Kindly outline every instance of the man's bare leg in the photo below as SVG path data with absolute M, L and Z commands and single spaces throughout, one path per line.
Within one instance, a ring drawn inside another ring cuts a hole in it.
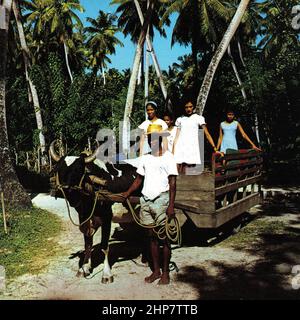
M 171 255 L 171 248 L 169 243 L 167 239 L 166 239 L 164 243 L 163 250 L 163 268 L 161 278 L 158 283 L 158 284 L 163 285 L 168 284 L 170 283 L 169 270 L 169 266 Z
M 150 244 L 151 253 L 153 261 L 153 273 L 149 276 L 145 278 L 145 282 L 150 283 L 151 283 L 160 278 L 161 277 L 159 261 L 159 245 L 158 240 L 153 237 L 155 236 L 152 236 Z

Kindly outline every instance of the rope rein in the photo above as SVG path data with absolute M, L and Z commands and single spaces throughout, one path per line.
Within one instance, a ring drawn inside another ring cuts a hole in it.
M 61 185 L 59 181 L 58 172 L 56 175 L 56 183 L 58 190 L 60 190 L 62 193 L 64 197 L 68 213 L 69 218 L 72 224 L 78 227 L 80 227 L 90 220 L 92 217 L 94 213 L 95 208 L 97 203 L 97 200 L 98 198 L 96 193 L 95 197 L 92 210 L 88 218 L 83 221 L 82 223 L 78 224 L 75 222 L 71 216 L 71 214 L 69 204 L 64 191 L 64 187 L 67 187 L 62 185 Z M 85 174 L 84 173 L 80 181 L 79 186 L 72 187 L 72 189 L 82 191 L 82 186 L 81 186 L 84 179 Z
M 147 229 L 153 229 L 154 232 L 160 240 L 164 240 L 167 238 L 173 243 L 177 242 L 178 246 L 181 246 L 182 238 L 180 225 L 176 216 L 171 218 L 167 217 L 158 224 L 154 224 L 146 225 L 141 223 L 139 218 L 132 206 L 129 200 L 130 199 L 126 199 L 127 204 L 135 222 L 140 226 Z M 94 202 L 93 205 L 92 210 L 88 218 L 83 221 L 82 223 L 78 224 L 74 221 L 71 215 L 70 208 L 64 189 L 65 188 L 71 188 L 68 186 L 61 185 L 59 180 L 58 173 L 56 173 L 56 185 L 57 189 L 61 191 L 65 200 L 69 218 L 72 224 L 78 227 L 80 227 L 90 220 L 94 213 L 99 196 L 106 199 L 111 201 L 110 193 L 104 190 L 99 190 L 95 192 Z M 72 189 L 77 191 L 84 192 L 82 186 L 85 175 L 84 173 L 81 178 L 78 186 L 71 187 Z M 123 195 L 118 194 L 119 198 Z
M 175 215 L 172 219 L 167 218 L 162 221 L 158 224 L 154 224 L 146 225 L 141 223 L 139 218 L 135 212 L 129 200 L 130 199 L 126 199 L 127 204 L 134 219 L 137 224 L 142 227 L 148 229 L 152 229 L 160 240 L 165 240 L 167 236 L 170 241 L 176 243 L 177 241 L 178 246 L 181 246 L 182 237 L 181 233 L 181 229 L 178 220 Z

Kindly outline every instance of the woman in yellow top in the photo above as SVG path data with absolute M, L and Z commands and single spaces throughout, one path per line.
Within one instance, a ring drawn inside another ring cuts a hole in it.
M 154 124 L 161 125 L 163 131 L 167 130 L 168 129 L 168 125 L 161 119 L 157 117 L 157 104 L 153 101 L 148 101 L 146 105 L 146 110 L 148 118 L 147 120 L 146 120 L 137 127 L 143 131 L 141 135 L 139 156 L 140 155 L 141 156 L 146 153 L 150 152 L 150 148 L 146 140 L 146 144 L 145 142 L 145 138 L 147 131 L 149 125 Z

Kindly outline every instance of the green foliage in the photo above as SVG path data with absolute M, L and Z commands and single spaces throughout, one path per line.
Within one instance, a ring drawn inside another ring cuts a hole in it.
M 37 89 L 41 106 L 44 125 L 44 132 L 48 144 L 62 133 L 68 143 L 69 148 L 74 148 L 76 153 L 86 146 L 88 137 L 93 139 L 100 128 L 110 128 L 119 134 L 119 123 L 123 118 L 130 74 L 130 70 L 119 71 L 114 69 L 105 69 L 105 63 L 109 62 L 109 54 L 113 54 L 119 41 L 116 37 L 117 30 L 115 16 L 100 11 L 98 18 L 88 20 L 90 24 L 83 32 L 77 20 L 76 26 L 69 18 L 73 11 L 80 10 L 79 1 L 60 1 L 48 0 L 47 5 L 42 0 L 26 1 L 26 37 L 33 55 L 30 75 Z M 224 110 L 229 107 L 235 109 L 241 124 L 251 139 L 255 140 L 253 129 L 255 114 L 257 114 L 262 147 L 266 154 L 270 168 L 275 162 L 284 161 L 300 166 L 300 121 L 299 113 L 300 97 L 299 93 L 300 65 L 299 32 L 291 28 L 291 8 L 298 0 L 272 0 L 261 2 L 252 2 L 235 36 L 231 42 L 231 51 L 242 82 L 241 88 L 236 80 L 228 55 L 224 56 L 217 70 L 209 95 L 204 115 L 213 138 L 217 141 L 219 130 L 219 124 L 224 118 Z M 181 57 L 163 73 L 168 92 L 173 104 L 175 116 L 182 114 L 183 100 L 187 98 L 196 99 L 203 79 L 212 56 L 239 1 L 226 2 L 215 0 L 188 1 L 176 0 L 164 1 L 155 1 L 155 8 L 151 23 L 150 36 L 154 27 L 164 36 L 164 26 L 159 21 L 163 15 L 165 19 L 173 12 L 179 12 L 173 32 L 173 40 L 191 46 L 191 54 Z M 13 148 L 20 152 L 32 149 L 36 144 L 37 131 L 32 103 L 28 101 L 28 91 L 19 47 L 15 44 L 17 37 L 11 33 L 7 89 L 7 119 L 10 143 Z M 132 1 L 122 0 L 114 0 L 119 6 L 118 26 L 126 29 L 123 33 L 131 35 L 136 41 L 141 27 Z M 131 122 L 133 128 L 145 119 L 143 86 L 138 86 L 136 91 Z M 163 113 L 165 104 L 154 69 L 150 67 L 149 99 L 157 101 L 160 107 L 159 114 Z M 62 44 L 64 40 L 68 47 L 70 65 L 75 82 L 70 83 Z M 60 11 L 62 2 L 68 4 L 66 14 Z M 241 92 L 243 87 L 248 98 L 243 98 Z M 103 69 L 107 84 L 99 73 Z M 145 11 L 145 1 L 141 9 Z M 49 13 L 50 7 L 55 11 Z
M 8 279 L 16 277 L 29 272 L 36 272 L 41 271 L 46 267 L 49 262 L 49 257 L 53 257 L 53 255 L 58 254 L 60 249 L 55 240 L 56 237 L 61 229 L 61 222 L 58 217 L 43 210 L 37 209 L 33 209 L 30 211 L 23 211 L 9 212 L 8 220 L 9 232 L 8 236 L 4 233 L 2 213 L 0 219 L 0 265 L 4 266 L 6 270 L 6 275 Z

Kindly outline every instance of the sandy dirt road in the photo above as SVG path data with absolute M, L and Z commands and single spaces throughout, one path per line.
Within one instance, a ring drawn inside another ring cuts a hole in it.
M 55 199 L 46 194 L 40 194 L 32 200 L 34 205 L 47 210 L 61 217 L 64 228 L 56 243 L 62 248 L 60 255 L 48 262 L 47 268 L 37 275 L 27 274 L 17 278 L 7 284 L 6 290 L 0 297 L 5 300 L 18 299 L 62 299 L 66 300 L 75 299 L 100 300 L 159 300 L 234 299 L 300 299 L 300 290 L 293 289 L 292 282 L 298 281 L 292 271 L 293 266 L 300 265 L 300 248 L 297 238 L 284 235 L 273 237 L 271 233 L 263 235 L 259 247 L 254 243 L 249 243 L 246 248 L 239 248 L 238 244 L 231 244 L 227 245 L 215 239 L 211 243 L 191 244 L 179 248 L 175 246 L 172 251 L 172 259 L 180 270 L 171 272 L 171 283 L 166 286 L 160 286 L 156 283 L 146 284 L 143 280 L 149 273 L 149 268 L 141 263 L 140 248 L 138 239 L 124 241 L 114 238 L 118 224 L 113 223 L 110 246 L 110 260 L 114 277 L 114 282 L 110 284 L 101 284 L 101 277 L 103 264 L 96 265 L 89 279 L 76 277 L 80 254 L 83 248 L 83 238 L 77 227 L 73 226 L 69 220 L 65 204 L 63 199 Z M 278 212 L 270 206 L 259 206 L 250 211 L 250 217 L 259 215 L 262 222 L 283 221 L 287 228 L 293 228 L 293 232 L 300 232 L 300 212 L 299 207 L 293 204 L 289 206 L 284 204 Z M 100 231 L 95 236 L 95 244 L 99 243 Z M 96 246 L 94 252 L 94 258 L 98 253 Z M 72 216 L 76 218 L 76 214 L 72 209 Z M 242 228 L 249 228 L 250 222 Z

